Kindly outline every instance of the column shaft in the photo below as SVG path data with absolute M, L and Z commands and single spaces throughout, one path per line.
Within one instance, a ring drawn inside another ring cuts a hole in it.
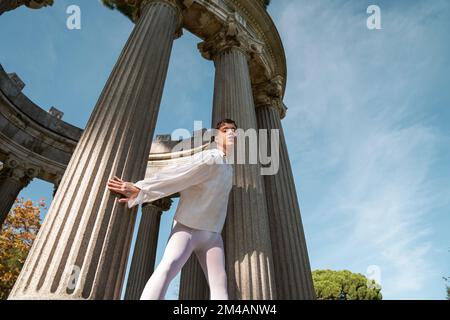
M 267 205 L 272 243 L 275 272 L 275 280 L 279 299 L 315 299 L 315 295 L 307 249 L 295 186 L 279 112 L 275 107 L 269 106 L 257 107 L 256 112 L 259 129 L 267 129 L 269 133 L 271 129 L 279 129 L 279 170 L 277 174 L 264 176 Z M 269 135 L 269 144 L 271 140 Z M 268 150 L 271 150 L 270 144 Z
M 150 204 L 146 204 L 142 206 L 142 213 L 135 245 L 126 288 L 125 296 L 125 300 L 139 300 L 146 283 L 154 271 L 157 247 L 162 209 Z
M 275 299 L 272 253 L 269 232 L 269 226 L 264 191 L 264 186 L 259 164 L 234 164 L 233 188 L 230 194 L 227 219 L 224 229 L 224 237 L 226 252 L 226 261 L 229 286 L 229 294 L 231 299 Z M 252 128 L 256 130 L 257 126 L 249 72 L 247 57 L 241 50 L 233 47 L 218 54 L 214 60 L 216 69 L 214 99 L 212 122 L 213 126 L 223 118 L 230 118 L 236 121 L 239 128 L 246 130 Z M 245 151 L 248 155 L 248 144 Z
M 199 263 L 196 255 L 192 254 L 191 256 L 183 267 L 181 273 L 179 295 L 179 300 L 209 300 L 209 289 L 207 281 L 203 271 Z
M 22 174 L 21 170 L 5 168 L 1 171 L 0 178 L 0 229 L 6 219 L 8 214 L 12 208 L 21 190 L 27 186 L 31 180 L 31 179 Z
M 136 181 L 144 177 L 167 70 L 179 13 L 173 6 L 157 1 L 146 5 L 102 92 L 80 140 L 68 165 L 51 206 L 9 299 L 119 299 L 136 215 L 136 209 L 130 210 L 124 204 L 117 203 L 117 195 L 112 194 L 106 187 L 107 180 L 115 175 L 126 181 Z

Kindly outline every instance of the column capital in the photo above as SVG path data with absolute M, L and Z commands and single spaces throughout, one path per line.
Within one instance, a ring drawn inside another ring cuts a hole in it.
M 2 181 L 6 179 L 12 180 L 19 184 L 22 188 L 26 187 L 31 181 L 31 180 L 37 176 L 38 172 L 38 168 L 33 167 L 29 167 L 17 166 L 15 167 L 5 167 L 0 173 L 0 181 Z
M 174 34 L 175 39 L 181 37 L 182 33 L 183 18 L 182 11 L 185 7 L 189 7 L 192 3 L 184 1 L 178 0 L 124 0 L 128 5 L 133 8 L 132 20 L 136 23 L 141 16 L 144 9 L 147 5 L 159 3 L 165 5 L 169 6 L 176 11 L 177 19 L 177 25 L 175 35 Z
M 4 165 L 5 172 L 9 170 L 9 176 L 15 178 L 21 178 L 25 176 L 31 180 L 36 177 L 39 173 L 40 169 L 36 166 L 28 163 L 17 157 L 11 154 L 6 158 Z
M 279 75 L 271 79 L 253 86 L 253 93 L 255 105 L 255 108 L 271 107 L 276 109 L 280 114 L 280 118 L 283 119 L 286 115 L 287 108 L 282 100 L 283 88 L 283 84 L 284 78 Z
M 164 211 L 168 211 L 171 207 L 171 205 L 173 201 L 171 198 L 167 197 L 166 197 L 154 201 L 150 203 L 146 203 L 142 204 L 142 207 L 149 206 L 156 207 L 157 209 L 158 210 L 164 212 Z
M 53 0 L 2 0 L 2 2 L 0 5 L 0 15 L 5 12 L 8 11 L 13 10 L 23 5 L 24 5 L 29 8 L 34 9 L 39 9 L 46 6 L 50 6 L 53 5 Z
M 198 48 L 203 57 L 208 60 L 213 60 L 224 51 L 235 49 L 242 51 L 246 56 L 248 61 L 256 54 L 262 54 L 264 44 L 250 35 L 239 23 L 234 15 L 230 14 L 227 18 L 220 31 L 219 31 L 211 37 L 198 44 Z

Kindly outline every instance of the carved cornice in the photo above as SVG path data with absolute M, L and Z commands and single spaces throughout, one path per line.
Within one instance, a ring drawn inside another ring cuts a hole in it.
M 31 180 L 37 176 L 39 172 L 39 168 L 35 166 L 29 164 L 22 161 L 18 158 L 11 154 L 5 161 L 3 170 L 0 173 L 0 181 L 7 179 L 11 179 L 17 181 L 23 187 L 27 186 Z
M 274 64 L 274 71 L 272 75 L 281 74 L 284 80 L 283 87 L 283 97 L 286 86 L 287 71 L 286 66 L 286 58 L 281 38 L 275 25 L 267 11 L 267 10 L 261 8 L 262 6 L 256 1 L 228 0 L 222 0 L 234 7 L 248 22 L 256 32 L 258 36 L 265 44 L 265 50 L 270 58 L 271 64 Z

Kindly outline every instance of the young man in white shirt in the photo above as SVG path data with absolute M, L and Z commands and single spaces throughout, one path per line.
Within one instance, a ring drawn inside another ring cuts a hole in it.
M 217 130 L 213 144 L 214 148 L 204 150 L 187 158 L 187 162 L 181 165 L 169 166 L 149 178 L 133 183 L 123 181 L 117 177 L 109 180 L 107 186 L 111 191 L 126 196 L 118 201 L 127 204 L 129 208 L 137 204 L 145 202 L 151 202 L 178 192 L 180 193 L 180 199 L 174 219 L 174 223 L 161 261 L 148 281 L 141 296 L 141 300 L 149 300 L 164 299 L 169 284 L 187 261 L 191 254 L 195 252 L 210 287 L 210 300 L 227 300 L 228 296 L 224 249 L 221 233 L 225 221 L 229 194 L 232 187 L 233 169 L 227 158 L 233 151 L 236 135 L 237 124 L 231 119 L 224 119 L 215 126 Z

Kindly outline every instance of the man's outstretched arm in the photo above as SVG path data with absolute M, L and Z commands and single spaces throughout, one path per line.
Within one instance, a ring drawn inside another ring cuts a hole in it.
M 135 183 L 120 181 L 113 179 L 108 182 L 108 187 L 111 191 L 119 193 L 126 197 L 119 200 L 120 203 L 127 203 L 129 208 L 142 203 L 155 201 L 155 200 L 166 197 L 192 186 L 207 180 L 214 171 L 216 161 L 218 156 L 217 152 L 210 151 L 203 154 L 205 156 L 197 155 L 192 157 L 192 161 L 182 164 L 173 165 L 165 167 L 148 178 L 139 181 Z

